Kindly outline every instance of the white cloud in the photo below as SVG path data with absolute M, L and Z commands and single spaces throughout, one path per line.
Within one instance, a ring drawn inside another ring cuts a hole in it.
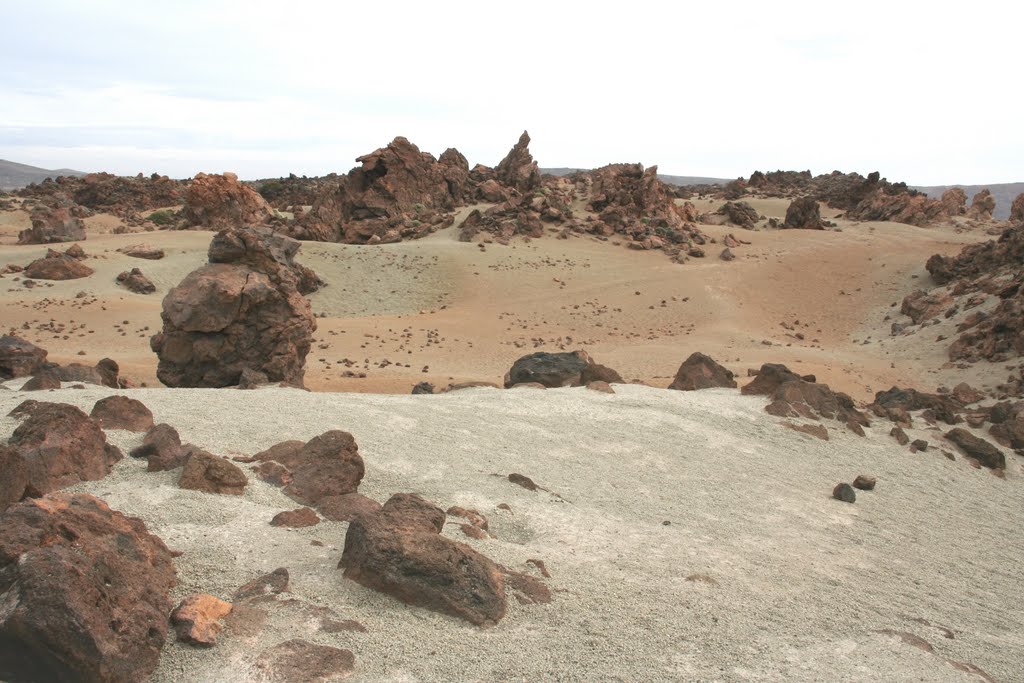
M 0 74 L 0 155 L 21 162 L 129 172 L 156 170 L 182 176 L 213 168 L 232 168 L 244 176 L 345 172 L 358 156 L 402 134 L 434 154 L 456 145 L 474 162 L 496 164 L 525 127 L 532 133 L 534 157 L 547 166 L 593 166 L 616 161 L 640 161 L 669 173 L 734 177 L 756 169 L 871 170 L 916 183 L 1012 181 L 1024 179 L 1024 132 L 1016 121 L 1022 102 L 1015 37 L 1024 9 L 982 0 L 968 8 L 931 3 L 708 2 L 696 7 L 648 2 L 384 3 L 186 1 L 167 6 L 99 0 L 91 3 L 44 2 L 5 11 L 16 30 L 0 49 L 0 59 L 13 66 Z

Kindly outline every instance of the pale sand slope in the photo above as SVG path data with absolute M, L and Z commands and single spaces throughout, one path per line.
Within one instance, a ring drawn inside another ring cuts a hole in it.
M 307 439 L 333 427 L 353 432 L 368 469 L 360 491 L 382 502 L 394 492 L 417 492 L 441 506 L 472 506 L 487 516 L 497 539 L 470 541 L 451 523 L 444 532 L 515 570 L 529 571 L 527 559 L 543 559 L 552 574 L 553 603 L 523 606 L 511 599 L 506 619 L 488 631 L 393 600 L 342 578 L 337 568 L 347 524 L 326 522 L 307 530 L 269 527 L 273 514 L 297 506 L 276 490 L 254 479 L 241 498 L 179 490 L 175 472 L 152 474 L 128 457 L 104 480 L 75 488 L 104 497 L 114 508 L 139 517 L 171 547 L 179 549 L 177 598 L 198 590 L 227 598 L 240 584 L 283 565 L 291 571 L 293 596 L 365 625 L 368 633 L 323 633 L 315 610 L 277 606 L 262 636 L 226 632 L 212 651 L 168 643 L 155 681 L 247 681 L 252 660 L 264 649 L 294 636 L 354 651 L 359 681 L 981 681 L 945 663 L 947 658 L 973 664 L 1001 683 L 1019 681 L 1024 652 L 1022 479 L 1020 461 L 1012 456 L 1006 481 L 932 451 L 913 455 L 886 436 L 890 424 L 881 422 L 863 439 L 836 427 L 827 443 L 785 429 L 763 412 L 764 400 L 726 389 L 684 393 L 621 384 L 613 396 L 580 389 L 503 391 L 482 389 L 430 396 L 311 393 L 294 390 L 135 390 L 121 393 L 140 399 L 188 440 L 219 454 L 253 453 L 284 439 Z M 110 390 L 92 389 L 28 394 L 0 391 L 0 415 L 27 397 L 71 402 L 87 410 Z M 880 484 L 850 505 L 829 498 L 833 485 L 862 473 L 877 475 Z M 524 490 L 499 475 L 520 472 L 560 496 Z M 909 632 L 932 643 L 934 654 L 917 649 L 880 629 Z M 124 450 L 140 443 L 141 436 L 111 430 L 109 437 Z M 0 437 L 9 435 L 17 423 L 0 417 Z M 686 580 L 699 573 L 715 583 Z M 915 432 L 936 443 L 937 433 Z
M 744 230 L 729 227 L 701 226 L 720 243 L 706 246 L 708 257 L 674 265 L 660 252 L 638 252 L 592 238 L 516 240 L 509 246 L 460 243 L 455 227 L 418 241 L 368 247 L 304 242 L 298 259 L 316 270 L 330 285 L 310 297 L 319 327 L 307 364 L 307 385 L 313 389 L 405 393 L 421 379 L 443 387 L 451 381 L 480 380 L 498 382 L 517 357 L 536 350 L 586 350 L 627 377 L 666 387 L 680 362 L 694 350 L 708 353 L 740 375 L 764 362 L 784 362 L 862 400 L 894 384 L 929 389 L 966 380 L 983 388 L 1006 380 L 1005 367 L 982 362 L 970 370 L 942 369 L 947 343 L 933 342 L 937 329 L 891 341 L 888 331 L 904 295 L 930 282 L 923 264 L 932 253 L 951 253 L 988 236 L 888 223 L 843 223 L 843 232 Z M 90 237 L 83 244 L 97 273 L 88 278 L 26 289 L 10 275 L 0 279 L 0 324 L 47 348 L 53 360 L 91 362 L 112 356 L 133 381 L 156 385 L 156 358 L 149 348 L 149 336 L 160 328 L 160 303 L 167 290 L 205 261 L 211 232 L 172 232 L 114 235 L 90 225 Z M 154 295 L 135 295 L 113 284 L 118 272 L 139 266 L 159 287 Z M 152 262 L 122 256 L 115 249 L 134 243 L 148 243 L 168 250 L 168 259 Z M 46 248 L 8 245 L 0 246 L 0 263 L 26 264 Z M 736 262 L 719 261 L 722 239 L 728 232 L 753 243 L 735 248 Z M 765 215 L 784 215 L 786 200 L 752 200 Z M 344 372 L 366 372 L 367 378 L 345 378 Z M 66 326 L 54 331 L 51 319 Z

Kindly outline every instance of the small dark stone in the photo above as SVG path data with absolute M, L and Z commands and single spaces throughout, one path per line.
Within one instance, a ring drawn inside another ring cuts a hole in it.
M 849 503 L 854 503 L 856 500 L 856 494 L 854 489 L 850 484 L 844 483 L 840 483 L 835 486 L 832 493 L 832 497 L 838 500 Z

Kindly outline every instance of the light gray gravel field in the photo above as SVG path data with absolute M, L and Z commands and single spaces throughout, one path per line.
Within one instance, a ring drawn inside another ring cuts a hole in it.
M 144 389 L 119 392 L 139 399 L 187 440 L 220 455 L 252 454 L 285 439 L 308 439 L 334 427 L 354 434 L 368 469 L 360 491 L 382 502 L 394 492 L 417 492 L 441 506 L 474 507 L 488 517 L 495 539 L 470 540 L 452 523 L 444 531 L 510 568 L 537 575 L 526 560 L 542 559 L 551 573 L 552 603 L 523 605 L 511 598 L 506 618 L 490 630 L 404 604 L 344 579 L 337 568 L 347 524 L 326 522 L 301 530 L 270 527 L 274 513 L 299 506 L 253 476 L 244 496 L 216 496 L 176 488 L 177 472 L 146 473 L 145 463 L 125 458 L 107 479 L 75 487 L 103 498 L 114 508 L 139 517 L 172 548 L 180 550 L 176 599 L 201 590 L 228 599 L 237 586 L 283 565 L 290 570 L 293 602 L 272 607 L 262 633 L 226 631 L 214 649 L 200 650 L 169 642 L 153 682 L 254 681 L 251 663 L 265 649 L 295 636 L 353 651 L 357 681 L 984 681 L 983 675 L 951 661 L 974 665 L 998 683 L 1024 682 L 1024 503 L 1020 459 L 1013 455 L 1005 480 L 933 450 L 912 454 L 887 436 L 891 423 L 881 422 L 862 439 L 829 422 L 831 441 L 825 442 L 783 428 L 763 410 L 765 400 L 729 390 L 678 392 L 618 384 L 615 396 L 579 389 L 516 391 L 475 389 L 434 396 L 311 393 L 278 388 L 253 391 Z M 113 390 L 91 388 L 38 393 L 0 391 L 0 416 L 26 398 L 72 403 L 86 410 Z M 879 485 L 848 505 L 830 498 L 834 484 L 873 474 Z M 361 621 L 368 632 L 326 633 L 319 628 L 323 616 Z M 531 492 L 506 481 L 510 472 L 525 474 L 549 491 Z M 109 430 L 108 438 L 126 451 L 141 441 L 141 435 Z M 912 633 L 933 646 L 929 653 L 885 631 Z M 0 437 L 8 437 L 18 423 L 3 416 Z M 911 435 L 938 443 L 939 433 L 916 429 Z

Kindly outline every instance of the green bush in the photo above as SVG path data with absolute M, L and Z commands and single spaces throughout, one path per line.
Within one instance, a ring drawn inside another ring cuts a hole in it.
M 169 210 L 160 210 L 152 213 L 148 216 L 148 220 L 159 226 L 166 226 L 176 224 L 177 217 L 176 212 Z

